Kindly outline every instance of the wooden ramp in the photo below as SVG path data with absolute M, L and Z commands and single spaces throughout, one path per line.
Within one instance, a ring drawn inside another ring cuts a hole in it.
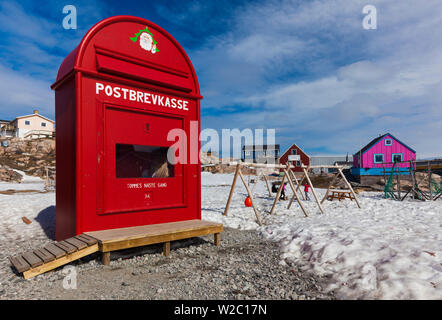
M 10 258 L 10 261 L 15 268 L 19 273 L 23 273 L 24 278 L 28 279 L 56 268 L 93 253 L 99 251 L 98 240 L 82 233 L 81 235 L 58 242 L 51 243 L 42 248 L 24 253 Z
M 103 264 L 108 265 L 110 262 L 110 252 L 112 251 L 160 243 L 164 243 L 164 255 L 168 256 L 170 252 L 170 242 L 172 241 L 214 234 L 214 239 L 215 245 L 220 246 L 220 234 L 223 230 L 222 224 L 199 220 L 190 220 L 170 223 L 124 228 L 106 230 L 89 232 L 58 242 L 51 243 L 42 248 L 9 258 L 12 264 L 19 273 L 23 273 L 24 278 L 28 279 L 56 268 L 101 250 Z

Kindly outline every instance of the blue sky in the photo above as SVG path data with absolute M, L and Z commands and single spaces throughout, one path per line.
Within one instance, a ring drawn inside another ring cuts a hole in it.
M 54 95 L 49 86 L 54 81 L 58 67 L 64 58 L 77 44 L 90 27 L 100 20 L 113 15 L 128 14 L 143 17 L 163 27 L 179 41 L 190 57 L 198 74 L 202 95 L 202 128 L 275 128 L 277 142 L 284 149 L 294 141 L 310 154 L 352 154 L 379 134 L 390 132 L 416 150 L 419 157 L 442 156 L 442 31 L 442 2 L 438 0 L 414 1 L 337 0 L 195 1 L 91 1 L 53 1 L 0 1 L 0 119 L 11 119 L 19 115 L 30 113 L 37 108 L 43 115 L 54 118 Z M 362 29 L 362 8 L 368 4 L 376 5 L 379 25 L 375 31 Z M 76 5 L 78 16 L 78 30 L 63 30 L 62 25 L 62 8 L 68 4 Z

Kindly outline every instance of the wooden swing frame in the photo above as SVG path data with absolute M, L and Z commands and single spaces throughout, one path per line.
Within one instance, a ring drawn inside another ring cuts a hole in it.
M 341 176 L 344 182 L 348 188 L 359 208 L 362 208 L 360 203 L 351 185 L 346 178 L 342 171 L 344 167 L 340 166 L 323 166 L 320 165 L 316 166 L 302 166 L 303 171 L 304 173 L 302 178 L 297 188 L 297 191 L 303 183 L 304 179 L 306 179 L 311 189 L 314 196 L 316 202 L 320 210 L 324 215 L 325 211 L 322 205 L 325 200 L 327 199 L 331 189 L 336 180 Z M 321 201 L 320 201 L 313 185 L 308 174 L 309 170 L 314 168 L 319 168 L 323 169 L 327 168 L 336 169 L 337 171 L 335 175 L 330 183 L 324 196 Z M 290 208 L 295 196 L 294 194 L 288 205 L 288 209 Z

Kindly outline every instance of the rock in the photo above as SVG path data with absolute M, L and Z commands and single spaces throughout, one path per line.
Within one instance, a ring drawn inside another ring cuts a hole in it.
M 0 167 L 0 181 L 9 182 L 16 182 L 20 183 L 22 180 L 23 176 L 15 171 L 13 170 L 2 167 Z
M 13 169 L 22 170 L 28 174 L 42 178 L 46 178 L 46 167 L 54 167 L 55 163 L 55 139 L 43 139 L 25 140 L 17 138 L 9 139 L 9 147 L 0 147 L 0 165 L 6 166 Z M 1 180 L 5 182 L 9 180 Z

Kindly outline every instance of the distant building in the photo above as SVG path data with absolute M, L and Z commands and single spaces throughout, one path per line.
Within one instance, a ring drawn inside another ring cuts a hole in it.
M 281 156 L 279 160 L 279 163 L 285 165 L 287 164 L 288 159 L 290 155 L 299 156 L 299 160 L 295 161 L 290 162 L 294 167 L 291 171 L 298 172 L 303 172 L 302 165 L 307 166 L 311 165 L 310 164 L 310 157 L 299 147 L 295 144 L 292 144 Z
M 241 157 L 243 162 L 259 163 L 270 164 L 278 163 L 279 157 L 280 147 L 279 143 L 275 145 L 247 145 L 242 147 L 242 153 Z
M 374 139 L 364 147 L 353 155 L 353 165 L 352 174 L 357 176 L 364 175 L 375 176 L 384 174 L 384 170 L 391 168 L 395 165 L 395 168 L 400 167 L 401 169 L 401 174 L 409 174 L 410 163 L 406 163 L 411 160 L 416 160 L 416 151 L 411 148 L 389 133 L 387 133 Z
M 54 121 L 39 114 L 35 109 L 33 114 L 18 117 L 11 121 L 4 120 L 0 122 L 0 136 L 3 138 L 17 137 L 22 138 L 36 138 L 48 136 L 53 136 L 55 130 L 54 125 Z
M 320 155 L 316 156 L 311 156 L 311 166 L 334 166 L 336 165 L 343 166 L 345 170 L 351 168 L 353 164 L 353 157 L 350 155 L 335 155 L 331 156 L 325 155 L 323 156 Z M 315 173 L 335 173 L 337 169 L 329 168 L 315 168 L 311 170 Z

